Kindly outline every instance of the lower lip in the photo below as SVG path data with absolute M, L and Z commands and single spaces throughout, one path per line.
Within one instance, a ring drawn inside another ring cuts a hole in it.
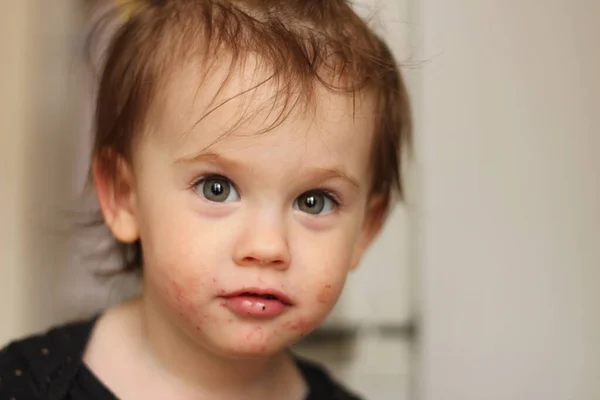
M 284 312 L 287 306 L 279 300 L 273 299 L 266 299 L 256 296 L 236 296 L 232 297 L 226 298 L 225 307 L 226 307 L 233 312 L 241 316 L 259 317 L 267 318 L 276 316 Z

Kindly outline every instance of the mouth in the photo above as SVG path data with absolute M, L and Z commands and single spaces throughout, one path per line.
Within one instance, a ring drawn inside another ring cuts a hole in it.
M 276 290 L 270 289 L 248 288 L 242 288 L 244 289 L 219 296 L 225 300 L 222 305 L 239 316 L 257 318 L 271 318 L 279 315 L 283 313 L 293 305 L 293 303 L 288 296 Z
M 244 289 L 229 293 L 222 296 L 222 297 L 227 298 L 244 297 L 260 299 L 269 300 L 275 300 L 280 302 L 287 306 L 293 305 L 293 303 L 289 297 L 283 293 L 279 291 L 272 289 L 248 288 L 244 288 Z

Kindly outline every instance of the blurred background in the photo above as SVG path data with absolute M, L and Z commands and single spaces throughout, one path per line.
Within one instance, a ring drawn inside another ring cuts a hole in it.
M 355 6 L 391 44 L 403 68 L 413 103 L 415 122 L 415 155 L 408 169 L 408 201 L 394 211 L 381 236 L 351 278 L 339 305 L 325 325 L 296 347 L 297 351 L 323 361 L 337 377 L 370 399 L 470 400 L 489 399 L 600 400 L 600 156 L 600 24 L 599 0 L 361 0 Z M 98 279 L 93 272 L 110 266 L 112 260 L 88 257 L 106 243 L 103 232 L 72 235 L 74 212 L 94 203 L 83 195 L 91 139 L 90 120 L 93 107 L 93 73 L 83 64 L 86 33 L 105 0 L 0 0 L 0 347 L 8 341 L 67 320 L 87 317 L 137 291 L 133 278 Z

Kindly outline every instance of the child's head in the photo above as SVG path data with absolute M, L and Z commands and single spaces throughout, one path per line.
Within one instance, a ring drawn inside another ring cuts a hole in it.
M 136 7 L 110 44 L 98 96 L 92 171 L 97 195 L 106 223 L 117 240 L 126 246 L 126 268 L 143 268 L 144 301 L 152 310 L 152 316 L 213 351 L 230 355 L 258 355 L 278 351 L 317 326 L 335 304 L 350 269 L 356 265 L 380 227 L 394 192 L 401 194 L 400 157 L 409 129 L 408 103 L 401 79 L 389 49 L 379 40 L 342 0 L 315 1 L 297 0 L 151 0 L 135 2 Z

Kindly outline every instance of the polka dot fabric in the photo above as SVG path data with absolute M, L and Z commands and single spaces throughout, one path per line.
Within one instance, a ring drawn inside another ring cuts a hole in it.
M 69 399 L 68 393 L 71 384 L 79 369 L 84 348 L 94 321 L 75 323 L 56 328 L 42 335 L 33 336 L 23 340 L 13 342 L 0 351 L 0 400 L 58 399 Z

